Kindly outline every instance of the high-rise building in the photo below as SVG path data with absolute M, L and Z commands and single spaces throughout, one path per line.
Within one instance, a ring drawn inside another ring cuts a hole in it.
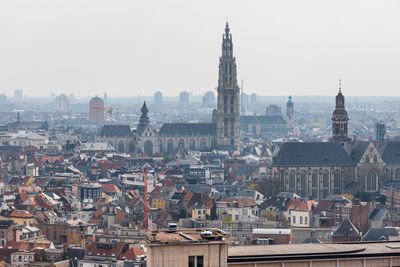
M 287 118 L 288 124 L 290 127 L 293 126 L 294 107 L 294 102 L 293 104 L 292 98 L 290 95 L 287 103 Z
M 185 91 L 184 91 L 179 94 L 179 106 L 182 108 L 186 108 L 189 104 L 189 93 Z
M 17 100 L 22 100 L 23 98 L 23 91 L 19 89 L 18 89 L 14 91 L 14 99 Z
M 341 91 L 341 83 L 339 80 L 339 92 L 336 97 L 336 104 L 332 117 L 332 137 L 329 139 L 332 141 L 336 141 L 342 143 L 342 145 L 352 140 L 348 136 L 348 122 L 349 118 L 347 112 L 345 108 L 345 99 Z
M 214 92 L 210 91 L 208 93 L 207 91 L 203 97 L 202 102 L 202 106 L 205 107 L 214 107 L 215 103 L 215 102 L 214 98 L 215 100 Z
M 4 94 L 0 94 L 0 104 L 5 104 L 7 101 L 7 96 Z
M 61 94 L 55 98 L 55 108 L 57 112 L 68 112 L 69 110 L 69 100 L 67 96 L 63 94 Z
M 252 111 L 255 111 L 256 109 L 256 107 L 258 103 L 258 98 L 257 94 L 253 93 L 250 96 L 250 106 L 252 107 L 250 107 Z
M 385 136 L 386 132 L 386 127 L 384 123 L 381 123 L 377 122 L 376 125 L 375 129 L 376 133 L 376 141 L 384 141 Z
M 163 92 L 158 91 L 154 93 L 154 104 L 157 106 L 161 106 L 163 104 L 162 93 Z
M 91 122 L 98 123 L 103 123 L 104 121 L 104 102 L 100 97 L 96 96 L 92 98 L 89 103 L 89 119 Z
M 233 55 L 233 51 L 232 34 L 230 34 L 230 29 L 227 21 L 225 29 L 225 34 L 223 35 L 222 52 L 222 56 L 220 57 L 218 87 L 217 89 L 218 95 L 216 120 L 217 126 L 218 144 L 223 145 L 230 145 L 236 148 L 240 146 L 240 122 L 239 118 L 240 106 L 240 90 L 237 83 L 237 78 L 236 61 Z

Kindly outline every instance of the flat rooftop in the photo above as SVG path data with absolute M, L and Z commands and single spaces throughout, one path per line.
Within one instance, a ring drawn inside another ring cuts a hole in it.
M 265 245 L 243 246 L 231 246 L 228 250 L 228 262 L 262 261 L 302 260 L 300 259 L 308 260 L 313 258 L 315 259 L 338 258 L 345 258 L 391 256 L 400 256 L 400 242 L 366 242 L 364 243 L 346 243 L 324 244 L 300 244 L 278 245 Z

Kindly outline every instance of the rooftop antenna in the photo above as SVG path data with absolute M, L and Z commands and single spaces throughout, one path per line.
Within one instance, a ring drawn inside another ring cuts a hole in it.
M 341 92 L 341 80 L 339 80 L 339 92 Z

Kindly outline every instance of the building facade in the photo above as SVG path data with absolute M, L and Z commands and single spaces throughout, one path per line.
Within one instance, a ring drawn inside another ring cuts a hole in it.
M 100 97 L 96 96 L 92 98 L 89 103 L 89 119 L 91 122 L 98 123 L 103 123 L 104 121 L 104 102 Z

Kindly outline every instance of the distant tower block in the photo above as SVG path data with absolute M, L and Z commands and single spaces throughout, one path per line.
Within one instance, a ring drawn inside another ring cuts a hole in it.
M 217 90 L 218 94 L 217 107 L 217 112 L 216 119 L 217 125 L 218 145 L 229 145 L 237 149 L 240 145 L 240 122 L 239 118 L 240 106 L 240 90 L 237 83 L 237 69 L 235 57 L 233 55 L 233 48 L 232 37 L 227 21 L 225 29 L 225 34 L 223 34 L 222 52 L 222 56 L 220 57 L 218 86 Z
M 179 102 L 180 108 L 187 108 L 189 105 L 189 93 L 185 91 L 184 91 L 179 94 Z
M 154 93 L 154 104 L 157 106 L 161 106 L 163 103 L 163 99 L 162 92 L 158 91 Z
M 376 125 L 375 132 L 376 130 L 376 141 L 384 141 L 385 136 L 386 132 L 386 128 L 385 124 L 377 122 Z
M 290 95 L 289 98 L 287 102 L 287 119 L 289 127 L 293 127 L 294 113 L 294 104 L 292 100 L 292 98 Z
M 98 123 L 103 123 L 104 121 L 104 102 L 100 97 L 96 96 L 92 98 L 89 103 L 89 119 L 91 122 Z
M 349 118 L 347 112 L 345 108 L 345 99 L 341 91 L 341 81 L 339 81 L 339 92 L 336 97 L 336 104 L 334 112 L 333 110 L 332 121 L 332 136 L 329 140 L 339 142 L 343 145 L 350 142 L 351 140 L 352 139 L 348 137 L 348 122 Z

